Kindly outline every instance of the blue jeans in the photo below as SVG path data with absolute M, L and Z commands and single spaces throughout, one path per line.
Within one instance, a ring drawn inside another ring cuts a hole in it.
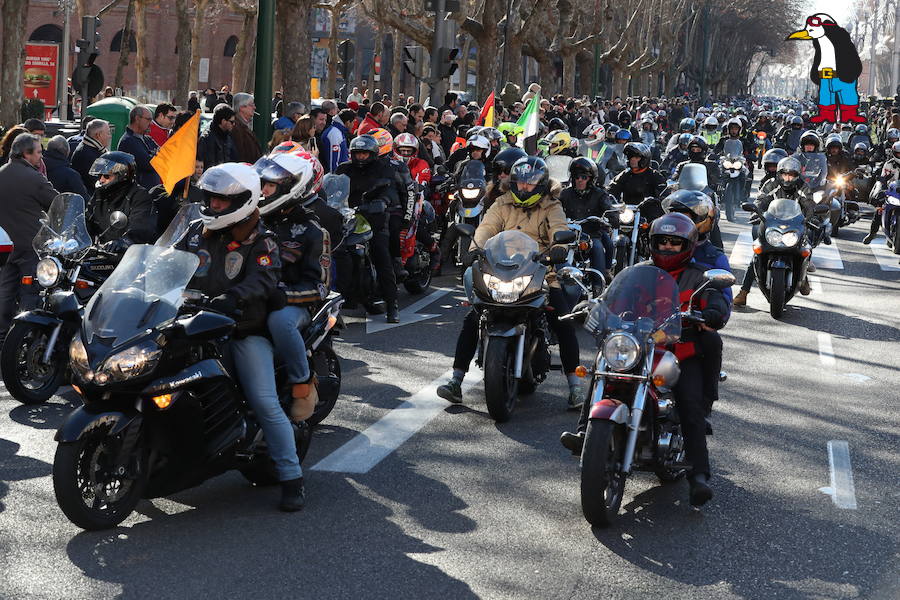
M 308 325 L 311 319 L 310 313 L 306 308 L 295 305 L 288 305 L 281 309 L 270 313 L 266 322 L 279 357 L 285 364 L 287 371 L 288 382 L 292 384 L 307 382 L 310 376 L 310 371 L 305 344 L 300 329 Z
M 262 429 L 267 442 L 270 456 L 274 460 L 280 481 L 292 480 L 303 476 L 297 453 L 293 427 L 279 402 L 275 378 L 273 345 L 262 336 L 249 336 L 242 339 L 232 339 L 230 345 L 236 371 L 244 393 L 248 400 Z
M 820 79 L 819 86 L 819 105 L 830 106 L 837 104 L 848 106 L 859 105 L 859 100 L 857 89 L 857 80 L 846 83 L 835 77 L 831 79 Z
M 602 271 L 611 269 L 612 265 L 612 258 L 614 254 L 614 250 L 611 238 L 607 233 L 602 233 L 597 237 L 592 237 L 591 260 L 591 264 L 592 268 Z

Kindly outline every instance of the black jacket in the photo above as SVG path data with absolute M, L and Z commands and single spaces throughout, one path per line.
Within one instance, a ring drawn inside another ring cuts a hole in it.
M 266 335 L 268 331 L 266 323 L 270 298 L 275 294 L 281 271 L 281 259 L 275 235 L 264 227 L 257 214 L 255 218 L 231 228 L 218 231 L 206 230 L 200 221 L 194 222 L 175 247 L 198 255 L 201 262 L 188 286 L 212 297 L 227 294 L 233 298 L 242 312 L 237 319 L 237 336 Z
M 666 186 L 666 179 L 657 171 L 648 168 L 636 173 L 631 170 L 627 169 L 618 174 L 610 184 L 608 190 L 610 194 L 628 204 L 640 204 L 646 197 L 658 197 Z
M 102 243 L 122 238 L 131 243 L 153 243 L 157 237 L 157 217 L 152 200 L 148 191 L 137 183 L 133 183 L 130 187 L 123 188 L 111 198 L 102 199 L 96 194 L 87 207 L 87 227 L 93 239 L 98 243 Z M 122 211 L 128 218 L 127 230 L 123 231 L 109 228 L 111 214 L 116 211 Z
M 203 199 L 203 192 L 193 184 L 189 186 L 187 200 L 183 199 L 184 186 L 187 179 L 178 182 L 173 189 L 173 193 L 169 195 L 162 184 L 153 188 L 149 192 L 157 218 L 156 233 L 157 237 L 163 233 L 184 203 L 200 203 Z
M 568 220 L 581 220 L 589 216 L 606 217 L 612 227 L 616 227 L 618 223 L 618 215 L 614 212 L 606 213 L 612 209 L 613 198 L 603 189 L 591 186 L 582 192 L 578 192 L 574 187 L 568 187 L 561 192 L 560 199 Z M 591 237 L 596 237 L 603 228 L 598 225 L 589 223 L 582 226 L 583 231 Z
M 69 192 L 81 195 L 86 201 L 89 197 L 87 190 L 78 172 L 69 166 L 68 158 L 59 152 L 50 150 L 43 154 L 44 162 L 47 169 L 47 177 L 56 190 L 61 193 Z
M 364 165 L 358 165 L 351 161 L 340 164 L 334 172 L 339 175 L 344 174 L 350 177 L 349 207 L 356 208 L 365 203 L 370 208 L 373 200 L 382 201 L 386 212 L 411 214 L 415 199 L 412 180 L 409 175 L 409 170 L 403 162 L 382 157 Z M 369 219 L 375 229 L 380 229 L 382 218 Z M 375 191 L 364 199 L 363 193 Z M 375 210 L 373 216 L 381 213 Z
M 90 169 L 96 160 L 104 153 L 103 150 L 82 140 L 72 155 L 71 160 L 71 166 L 81 177 L 83 183 L 87 191 L 92 195 L 96 184 L 97 178 L 89 174 Z
M 806 219 L 811 219 L 814 215 L 813 211 L 816 204 L 812 197 L 812 193 L 805 184 L 797 191 L 789 194 L 784 189 L 779 186 L 777 179 L 771 179 L 760 187 L 758 196 L 755 202 L 761 212 L 765 212 L 768 208 L 771 202 L 776 199 L 790 199 L 798 202 Z
M 833 179 L 836 175 L 845 174 L 853 170 L 856 167 L 847 151 L 841 150 L 837 155 L 833 155 L 826 153 L 826 157 L 828 166 L 828 178 Z
M 264 223 L 275 233 L 278 240 L 282 267 L 280 288 L 284 294 L 287 304 L 315 304 L 327 297 L 330 277 L 331 251 L 330 235 L 320 225 L 315 214 L 302 206 L 294 206 L 293 208 L 270 215 Z
M 127 126 L 125 132 L 117 145 L 117 150 L 129 153 L 134 156 L 136 164 L 136 178 L 138 183 L 147 190 L 161 183 L 160 177 L 153 168 L 149 161 L 157 154 L 159 148 L 154 140 L 148 135 L 137 135 Z
M 320 191 L 321 195 L 304 207 L 316 214 L 319 223 L 329 235 L 332 250 L 341 242 L 343 234 L 343 217 L 340 212 L 328 206 L 323 197 L 325 191 Z
M 208 130 L 199 137 L 197 151 L 197 159 L 203 161 L 205 169 L 227 162 L 235 162 L 237 158 L 234 142 L 229 132 L 224 132 L 218 125 L 211 124 Z

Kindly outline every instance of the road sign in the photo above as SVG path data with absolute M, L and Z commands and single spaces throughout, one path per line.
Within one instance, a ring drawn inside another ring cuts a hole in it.
M 46 108 L 55 107 L 57 103 L 58 67 L 59 45 L 54 43 L 26 43 L 26 49 L 23 75 L 24 79 L 24 94 L 26 99 L 36 98 L 41 100 Z

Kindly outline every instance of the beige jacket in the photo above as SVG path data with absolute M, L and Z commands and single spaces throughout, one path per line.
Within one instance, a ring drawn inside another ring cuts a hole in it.
M 565 212 L 558 198 L 562 187 L 558 181 L 550 179 L 550 192 L 531 208 L 525 209 L 514 206 L 512 194 L 508 191 L 497 198 L 488 210 L 475 233 L 472 248 L 481 247 L 493 236 L 503 231 L 519 230 L 533 238 L 537 243 L 542 253 L 551 247 L 554 233 L 568 229 Z

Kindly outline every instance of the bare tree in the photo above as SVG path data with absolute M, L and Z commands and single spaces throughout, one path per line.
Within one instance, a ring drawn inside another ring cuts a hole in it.
M 132 26 L 135 9 L 135 0 L 129 0 L 126 10 L 126 13 L 120 40 L 119 56 L 114 81 L 114 87 L 119 88 L 123 87 L 124 70 L 128 63 L 128 58 L 130 54 L 130 50 L 132 34 Z
M 146 102 L 147 98 L 148 85 L 147 84 L 150 66 L 150 58 L 148 54 L 148 31 L 147 10 L 150 0 L 135 0 L 136 24 L 136 32 L 135 33 L 137 50 L 136 57 L 136 75 L 137 99 L 141 102 Z
M 228 0 L 228 5 L 231 10 L 242 16 L 241 28 L 235 53 L 232 59 L 232 86 L 235 91 L 251 89 L 248 84 L 253 67 L 252 62 L 255 53 L 254 49 L 256 36 L 257 2 L 253 0 Z M 280 44 L 276 44 L 276 65 L 280 65 L 278 50 L 280 49 Z M 273 77 L 273 82 L 281 81 L 279 77 Z
M 26 27 L 29 2 L 25 0 L 2 0 L 2 11 L 3 35 L 0 39 L 0 124 L 9 128 L 20 121 L 20 111 L 23 95 L 23 68 L 25 53 Z
M 176 39 L 176 45 L 178 49 L 178 55 L 176 75 L 176 88 L 174 97 L 175 103 L 187 103 L 191 71 L 191 59 L 193 52 L 191 34 L 191 22 L 189 12 L 189 0 L 175 0 L 177 26 Z
M 277 5 L 278 20 L 290 34 L 280 39 L 282 46 L 282 70 L 284 102 L 299 101 L 309 106 L 310 102 L 310 90 L 309 69 L 311 54 L 311 45 L 308 28 L 310 12 L 314 4 L 313 0 L 278 0 Z M 256 99 L 262 103 L 268 103 L 270 99 Z
M 326 83 L 324 88 L 326 95 L 330 95 L 336 88 L 338 58 L 339 28 L 341 17 L 359 0 L 333 0 L 329 3 L 316 4 L 316 8 L 320 8 L 329 11 L 331 34 L 329 41 L 327 71 L 327 76 Z M 350 82 L 344 82 L 346 85 Z

